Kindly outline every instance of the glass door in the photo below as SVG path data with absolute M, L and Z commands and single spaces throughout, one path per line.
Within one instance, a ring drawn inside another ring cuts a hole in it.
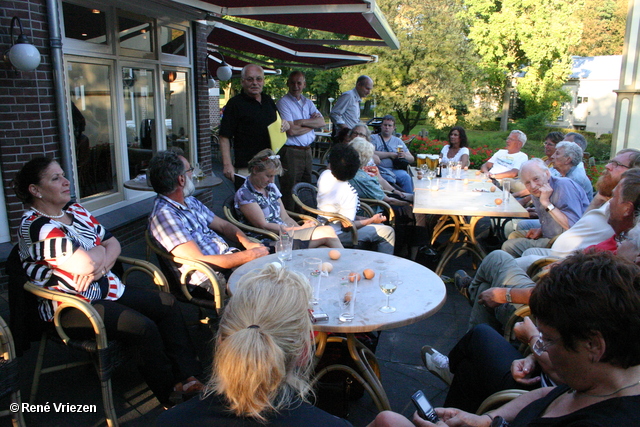
M 129 179 L 133 179 L 138 175 L 146 173 L 147 166 L 154 153 L 158 150 L 156 113 L 155 108 L 155 73 L 153 69 L 129 67 L 122 67 L 124 102 L 124 114 L 126 129 L 126 137 Z

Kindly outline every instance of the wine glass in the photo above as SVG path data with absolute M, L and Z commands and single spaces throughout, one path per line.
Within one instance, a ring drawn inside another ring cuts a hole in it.
M 436 175 L 436 170 L 434 169 L 429 169 L 426 175 L 429 181 L 429 190 L 431 187 L 432 180 Z
M 322 265 L 322 260 L 319 258 L 306 258 L 303 263 L 304 264 L 304 268 L 309 277 L 310 284 L 313 290 L 313 296 L 310 302 L 315 305 L 317 305 L 319 301 L 320 286 Z
M 386 296 L 386 305 L 380 308 L 379 311 L 386 313 L 391 313 L 396 311 L 396 308 L 389 305 L 389 298 L 392 293 L 394 293 L 397 287 L 400 282 L 398 278 L 398 273 L 394 271 L 384 271 L 380 274 L 380 278 L 379 285 L 381 290 Z
M 291 260 L 292 256 L 292 242 L 289 240 L 280 240 L 276 242 L 276 252 L 279 259 L 283 267 L 285 267 L 287 261 Z

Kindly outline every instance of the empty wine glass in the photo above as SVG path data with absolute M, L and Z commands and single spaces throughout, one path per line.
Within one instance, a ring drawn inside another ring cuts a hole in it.
M 280 240 L 276 242 L 276 252 L 279 259 L 283 267 L 285 267 L 287 261 L 291 260 L 292 256 L 292 241 L 288 240 Z
M 386 296 L 386 305 L 382 307 L 378 310 L 384 313 L 391 313 L 396 311 L 396 308 L 389 305 L 389 298 L 392 293 L 394 293 L 397 287 L 400 282 L 398 278 L 398 273 L 394 271 L 383 271 L 380 275 L 379 285 L 381 290 Z
M 319 303 L 320 284 L 321 278 L 322 260 L 319 258 L 306 258 L 304 261 L 304 268 L 309 277 L 310 284 L 312 288 L 313 292 L 313 296 L 310 302 L 315 305 Z

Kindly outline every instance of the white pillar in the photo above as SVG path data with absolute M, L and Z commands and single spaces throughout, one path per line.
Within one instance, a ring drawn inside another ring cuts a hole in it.
M 640 0 L 629 0 L 628 11 L 619 90 L 616 91 L 617 97 L 612 140 L 612 158 L 618 150 L 625 148 L 635 148 L 640 149 Z

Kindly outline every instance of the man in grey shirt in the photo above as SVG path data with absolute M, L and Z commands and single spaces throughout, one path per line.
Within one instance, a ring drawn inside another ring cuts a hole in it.
M 351 129 L 360 122 L 360 101 L 369 95 L 373 89 L 373 82 L 371 78 L 365 75 L 361 75 L 357 80 L 355 88 L 342 94 L 336 101 L 330 113 L 330 117 L 333 124 L 333 130 L 335 135 L 342 128 L 346 128 Z

